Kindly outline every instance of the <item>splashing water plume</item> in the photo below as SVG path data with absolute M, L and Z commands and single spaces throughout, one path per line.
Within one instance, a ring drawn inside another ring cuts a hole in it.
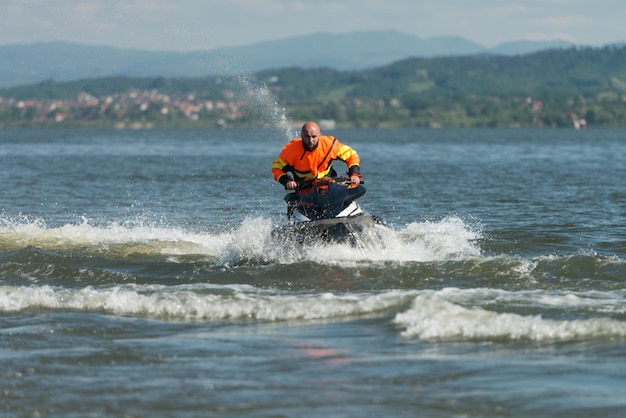
M 268 87 L 251 74 L 245 73 L 237 77 L 238 84 L 243 88 L 245 93 L 252 101 L 256 110 L 263 122 L 267 123 L 271 126 L 282 131 L 285 137 L 288 139 L 296 135 L 287 117 L 285 109 L 279 106 Z

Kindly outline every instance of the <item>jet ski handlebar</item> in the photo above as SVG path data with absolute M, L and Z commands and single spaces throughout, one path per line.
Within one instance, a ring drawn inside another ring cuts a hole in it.
M 348 176 L 341 176 L 337 177 L 323 177 L 318 179 L 297 181 L 297 185 L 296 190 L 300 190 L 310 188 L 314 186 L 319 186 L 331 183 L 335 183 L 341 186 L 349 186 L 355 184 Z M 360 184 L 364 184 L 364 180 L 361 180 Z

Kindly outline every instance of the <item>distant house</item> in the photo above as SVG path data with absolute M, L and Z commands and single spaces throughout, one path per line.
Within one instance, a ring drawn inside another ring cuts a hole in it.
M 327 129 L 331 130 L 336 128 L 336 121 L 333 119 L 321 119 L 323 120 L 319 120 L 318 124 L 321 130 Z

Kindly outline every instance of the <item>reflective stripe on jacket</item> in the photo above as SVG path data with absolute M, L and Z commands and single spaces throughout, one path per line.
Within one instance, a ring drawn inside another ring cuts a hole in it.
M 277 158 L 273 161 L 272 168 L 272 173 L 275 180 L 280 182 L 280 178 L 290 172 L 294 174 L 294 180 L 308 180 L 321 178 L 330 174 L 332 169 L 332 161 L 338 159 L 345 162 L 348 168 L 356 166 L 354 169 L 358 174 L 358 167 L 360 163 L 360 159 L 357 153 L 350 147 L 341 143 L 335 137 L 331 136 L 321 135 L 319 139 L 317 147 L 312 151 L 308 151 L 304 148 L 301 137 L 292 140 L 284 146 Z

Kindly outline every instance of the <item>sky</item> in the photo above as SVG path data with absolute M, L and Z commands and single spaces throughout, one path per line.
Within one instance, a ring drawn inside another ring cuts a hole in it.
M 254 44 L 258 42 L 319 33 L 344 33 L 374 30 L 395 30 L 423 38 L 442 36 L 460 36 L 489 48 L 508 41 L 528 40 L 565 40 L 579 45 L 600 46 L 612 43 L 626 42 L 626 8 L 623 0 L 350 0 L 72 0 L 0 0 L 0 45 L 29 44 L 38 42 L 63 41 L 92 45 L 102 45 L 136 49 L 188 51 Z

